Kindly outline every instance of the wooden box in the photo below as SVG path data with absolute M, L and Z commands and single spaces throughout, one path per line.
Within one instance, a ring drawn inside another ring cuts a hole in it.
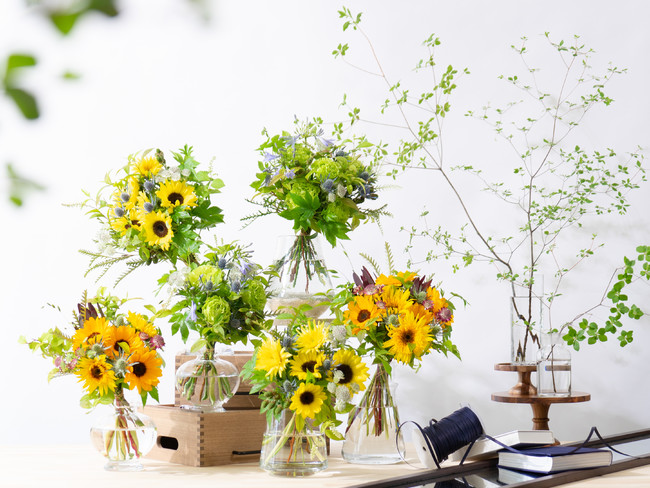
M 163 461 L 198 467 L 258 461 L 263 437 L 266 427 L 266 417 L 257 410 L 249 409 L 210 413 L 202 413 L 183 409 L 173 405 L 150 405 L 143 407 L 143 412 L 152 418 L 157 428 L 157 440 L 147 457 Z
M 238 389 L 234 396 L 223 406 L 228 410 L 251 409 L 260 409 L 261 403 L 258 394 L 249 394 L 251 387 L 250 383 L 242 379 Z M 253 354 L 251 351 L 236 351 L 231 355 L 220 355 L 219 357 L 232 363 L 241 371 L 245 363 L 251 359 Z M 177 370 L 182 364 L 195 358 L 195 355 L 185 354 L 178 354 L 175 358 L 175 370 Z M 189 404 L 189 402 L 180 396 L 179 392 L 176 389 L 175 396 L 175 405 L 179 406 Z

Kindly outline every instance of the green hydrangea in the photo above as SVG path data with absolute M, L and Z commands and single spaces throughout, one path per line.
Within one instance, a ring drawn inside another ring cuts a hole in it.
M 266 304 L 267 299 L 264 285 L 259 280 L 253 279 L 248 282 L 246 288 L 242 293 L 242 298 L 253 310 L 262 311 Z
M 223 279 L 223 274 L 222 270 L 215 266 L 206 264 L 197 267 L 190 272 L 187 277 L 188 282 L 193 286 L 198 286 L 202 283 L 205 283 L 210 280 L 214 285 L 218 285 Z
M 336 161 L 329 158 L 319 158 L 312 163 L 312 171 L 318 180 L 335 179 L 339 177 L 341 170 L 341 165 Z
M 231 314 L 229 303 L 223 298 L 218 296 L 214 296 L 207 299 L 201 311 L 209 325 L 218 326 L 222 327 L 229 323 Z
M 289 167 L 294 165 L 299 166 L 305 167 L 311 159 L 313 155 L 312 151 L 306 146 L 302 144 L 296 144 L 294 148 L 289 147 L 283 152 L 281 156 L 281 160 L 285 166 Z
M 356 177 L 363 171 L 364 167 L 362 163 L 355 157 L 338 157 L 337 160 L 342 168 L 341 173 L 343 175 L 347 178 Z
M 305 198 L 309 195 L 318 201 L 319 201 L 319 187 L 312 184 L 303 179 L 299 179 L 294 181 L 290 191 L 285 200 L 286 204 L 289 209 L 293 209 L 297 207 L 292 198 L 291 199 L 291 195 L 295 195 L 300 197 Z
M 329 203 L 325 209 L 322 214 L 324 220 L 330 222 L 339 222 L 343 223 L 347 221 L 351 214 L 352 209 L 341 200 L 336 200 L 335 202 Z

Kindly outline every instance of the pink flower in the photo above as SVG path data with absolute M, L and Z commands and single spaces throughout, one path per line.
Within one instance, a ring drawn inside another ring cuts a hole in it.
M 164 338 L 160 335 L 156 335 L 150 339 L 150 343 L 153 348 L 156 349 L 161 349 L 165 344 Z

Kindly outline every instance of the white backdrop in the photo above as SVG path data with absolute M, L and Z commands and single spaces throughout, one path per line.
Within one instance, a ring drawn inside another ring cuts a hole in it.
M 78 210 L 60 205 L 82 200 L 81 188 L 96 191 L 105 173 L 124 165 L 127 155 L 150 146 L 172 151 L 186 143 L 194 146 L 197 159 L 207 163 L 211 158 L 227 186 L 216 202 L 224 209 L 227 222 L 215 230 L 219 237 L 254 243 L 258 262 L 270 264 L 275 238 L 290 228 L 281 218 L 269 218 L 243 230 L 238 220 L 252 209 L 242 198 L 253 195 L 248 186 L 256 170 L 261 128 L 277 131 L 290 127 L 295 114 L 301 118 L 319 115 L 332 122 L 343 118 L 338 106 L 345 92 L 357 104 L 375 107 L 385 100 L 384 86 L 330 56 L 337 43 L 349 41 L 357 59 L 371 61 L 362 40 L 344 35 L 336 11 L 340 5 L 330 1 L 207 1 L 212 18 L 206 22 L 186 0 L 122 1 L 122 16 L 111 22 L 99 16 L 85 19 L 69 38 L 61 39 L 49 25 L 24 9 L 22 0 L 6 0 L 0 5 L 0 56 L 19 49 L 35 53 L 42 64 L 23 79 L 40 97 L 43 115 L 37 123 L 25 123 L 7 99 L 0 100 L 0 162 L 14 162 L 21 172 L 47 186 L 47 192 L 33 195 L 20 210 L 2 201 L 0 320 L 4 348 L 0 358 L 0 443 L 86 443 L 90 418 L 77 406 L 81 391 L 73 377 L 46 382 L 50 364 L 16 343 L 19 336 L 35 337 L 51 326 L 65 324 L 83 289 L 95 290 L 95 280 L 82 277 L 88 261 L 76 250 L 90 247 L 98 228 Z M 379 1 L 348 2 L 352 11 L 364 11 L 364 23 L 392 79 L 404 78 L 422 54 L 419 45 L 433 31 L 443 40 L 440 63 L 469 68 L 472 74 L 461 79 L 446 128 L 446 161 L 503 168 L 503 147 L 485 126 L 461 115 L 490 101 L 508 99 L 498 75 L 522 70 L 509 47 L 525 35 L 538 47 L 546 30 L 557 39 L 578 35 L 595 51 L 594 66 L 603 67 L 609 61 L 630 71 L 612 83 L 607 93 L 617 101 L 610 109 L 595 111 L 580 133 L 586 146 L 613 147 L 622 152 L 649 144 L 650 102 L 648 95 L 650 35 L 646 27 L 650 6 L 644 1 L 500 1 Z M 529 406 L 496 404 L 489 395 L 514 385 L 515 375 L 492 370 L 495 363 L 509 360 L 507 288 L 496 282 L 493 269 L 478 265 L 455 274 L 445 262 L 420 269 L 468 299 L 471 305 L 457 310 L 453 333 L 463 358 L 427 357 L 418 373 L 398 366 L 395 370 L 401 416 L 420 422 L 449 415 L 462 402 L 469 402 L 479 413 L 489 434 L 531 427 Z M 591 392 L 591 403 L 551 407 L 551 427 L 561 439 L 579 439 L 595 424 L 603 434 L 649 427 L 650 421 L 650 387 L 647 376 L 648 319 L 634 323 L 635 342 L 622 350 L 614 340 L 574 353 L 574 389 Z M 327 250 L 328 263 L 346 278 L 363 264 L 357 253 L 365 251 L 383 263 L 382 244 L 388 239 L 405 267 L 403 225 L 417 224 L 419 211 L 426 205 L 432 216 L 450 222 L 462 220 L 459 207 L 435 175 L 410 173 L 380 195 L 395 217 L 384 222 L 384 235 L 370 225 L 359 228 L 345 246 Z M 648 186 L 635 194 L 632 209 L 626 217 L 603 219 L 577 235 L 583 238 L 596 231 L 607 245 L 595 259 L 571 275 L 570 300 L 577 310 L 597 301 L 613 268 L 640 243 L 648 243 Z M 130 277 L 114 291 L 154 301 L 154 282 L 166 268 L 149 268 Z M 160 389 L 162 402 L 173 401 L 173 355 L 184 346 L 162 324 L 168 339 L 165 376 Z M 470 207 L 482 213 L 487 230 L 498 230 L 500 222 L 493 201 L 467 186 Z M 396 133 L 376 126 L 364 126 L 371 139 L 395 140 Z M 83 75 L 76 82 L 63 82 L 59 75 L 68 68 Z M 43 307 L 49 302 L 62 307 L 61 315 Z

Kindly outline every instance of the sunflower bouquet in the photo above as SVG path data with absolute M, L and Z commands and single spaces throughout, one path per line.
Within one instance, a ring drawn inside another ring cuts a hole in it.
M 113 181 L 108 174 L 105 181 L 107 185 L 94 200 L 89 199 L 81 205 L 90 208 L 88 214 L 102 223 L 102 228 L 95 241 L 99 247 L 98 251 L 80 251 L 91 258 L 89 271 L 99 268 L 105 271 L 117 262 L 125 261 L 129 269 L 120 279 L 139 266 L 167 260 L 175 264 L 179 260 L 189 264 L 201 246 L 200 232 L 223 221 L 221 208 L 211 204 L 211 197 L 223 187 L 222 180 L 213 178 L 209 171 L 198 170 L 199 164 L 192 155 L 192 148 L 186 145 L 177 152 L 171 153 L 175 163 L 169 163 L 160 149 L 129 156 L 127 165 L 121 169 L 119 179 Z
M 140 421 L 129 408 L 129 403 L 125 397 L 125 390 L 137 390 L 145 405 L 149 396 L 158 402 L 157 386 L 162 375 L 163 360 L 159 352 L 165 344 L 160 332 L 146 316 L 134 312 L 120 313 L 119 308 L 127 301 L 107 294 L 101 289 L 95 298 L 86 301 L 86 296 L 74 314 L 71 333 L 54 327 L 39 338 L 29 342 L 21 338 L 33 351 L 39 351 L 43 357 L 52 359 L 55 367 L 49 374 L 49 378 L 71 374 L 77 376 L 85 393 L 81 399 L 81 407 L 92 408 L 99 404 L 113 404 L 119 412 L 116 418 L 114 428 L 102 433 L 102 443 L 105 456 L 115 459 L 127 459 L 138 458 L 142 455 L 137 435 L 142 426 Z
M 370 356 L 377 368 L 359 405 L 350 415 L 346 432 L 350 431 L 356 420 L 375 436 L 379 436 L 390 428 L 389 422 L 399 425 L 399 420 L 385 417 L 384 405 L 394 405 L 389 386 L 391 363 L 395 361 L 416 368 L 423 356 L 434 351 L 459 356 L 458 350 L 451 340 L 454 307 L 432 283 L 431 279 L 407 271 L 388 275 L 381 274 L 375 278 L 364 267 L 361 275 L 353 274 L 354 284 L 347 284 L 333 301 L 332 308 L 338 322 L 347 325 L 351 336 L 358 339 L 357 353 L 362 356 Z
M 262 451 L 261 466 L 280 453 L 284 458 L 281 463 L 303 458 L 324 457 L 323 446 L 313 444 L 319 439 L 306 433 L 313 427 L 319 427 L 321 432 L 333 439 L 343 439 L 335 428 L 341 422 L 336 419 L 336 413 L 347 412 L 352 408 L 350 402 L 354 394 L 364 389 L 364 384 L 368 377 L 368 368 L 352 348 L 346 344 L 347 332 L 344 326 L 330 327 L 323 322 L 305 318 L 298 313 L 284 330 L 273 329 L 265 340 L 253 340 L 256 346 L 254 356 L 245 366 L 243 375 L 252 383 L 251 393 L 259 392 L 262 403 L 261 411 L 266 413 L 269 427 L 282 417 L 286 421 L 281 429 L 275 432 L 267 430 Z
M 372 146 L 364 139 L 334 143 L 334 139 L 325 139 L 323 130 L 311 122 L 301 124 L 296 120 L 297 128 L 294 136 L 287 132 L 271 136 L 265 129 L 263 133 L 267 139 L 259 148 L 262 157 L 256 179 L 251 185 L 257 192 L 250 202 L 263 207 L 260 211 L 243 219 L 250 221 L 273 213 L 291 221 L 296 235 L 293 243 L 275 265 L 280 268 L 287 264 L 286 279 L 295 287 L 300 279 L 306 279 L 304 286 L 308 293 L 310 283 L 314 278 L 321 279 L 326 270 L 314 247 L 314 237 L 322 234 L 333 247 L 339 239 L 349 239 L 348 234 L 364 220 L 384 214 L 384 207 L 377 209 L 364 209 L 362 205 L 377 198 L 377 178 L 375 166 L 364 164 L 361 160 L 367 147 Z M 355 146 L 348 149 L 344 146 L 346 142 Z
M 201 359 L 195 362 L 187 374 L 177 376 L 177 388 L 187 401 L 197 400 L 205 402 L 209 405 L 220 405 L 233 395 L 230 379 L 219 376 L 213 357 L 218 344 L 230 345 L 240 342 L 246 343 L 250 336 L 259 336 L 270 327 L 271 321 L 266 319 L 264 310 L 267 300 L 268 281 L 262 272 L 262 267 L 252 261 L 252 251 L 235 243 L 229 243 L 214 247 L 209 247 L 211 251 L 205 255 L 204 259 L 174 273 L 163 276 L 161 283 L 166 283 L 173 287 L 178 300 L 168 311 L 172 334 L 180 333 L 183 341 L 187 342 L 191 330 L 199 334 L 199 339 L 190 347 L 193 352 L 201 351 Z

